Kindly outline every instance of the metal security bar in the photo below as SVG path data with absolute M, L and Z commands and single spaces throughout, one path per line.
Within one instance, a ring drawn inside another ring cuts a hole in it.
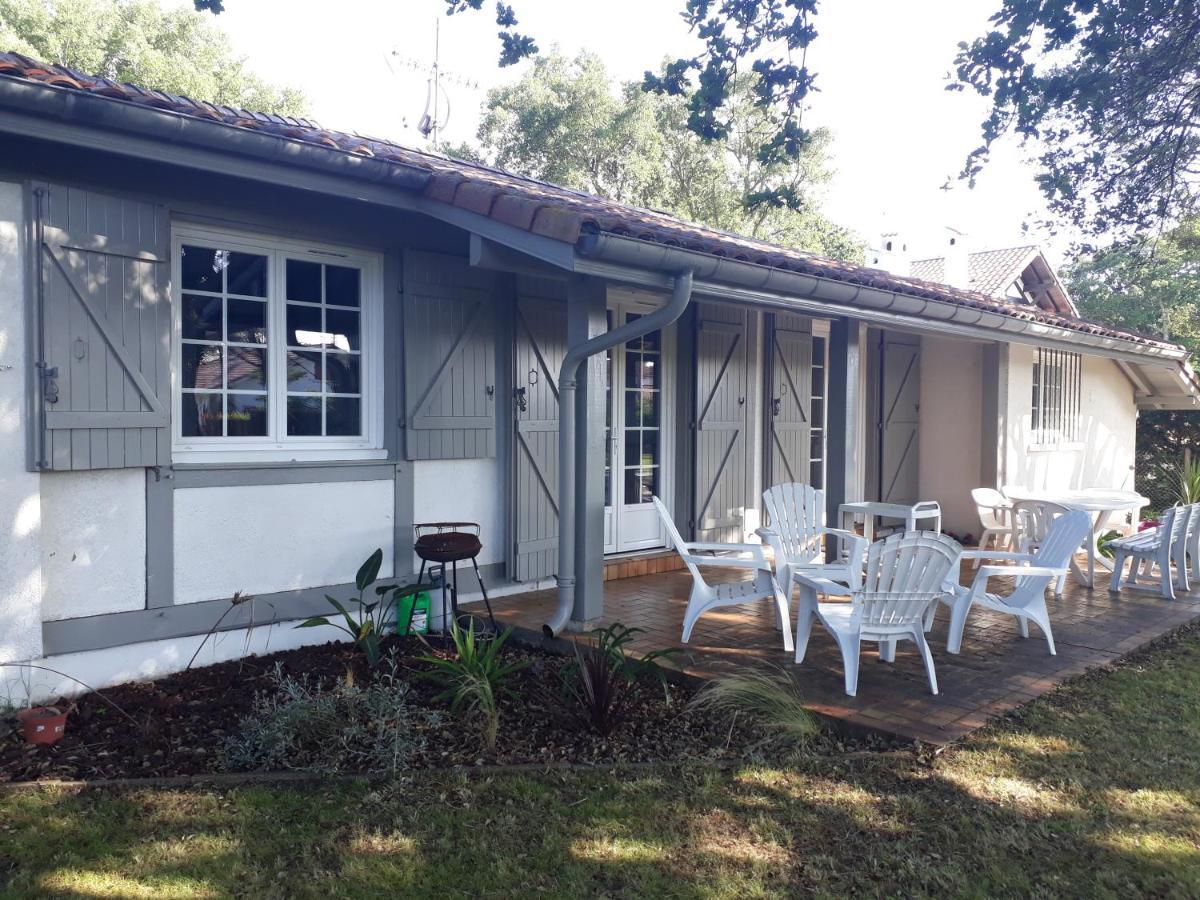
M 1035 445 L 1056 445 L 1078 441 L 1080 429 L 1081 356 L 1076 353 L 1040 347 L 1036 352 L 1032 383 L 1032 438 Z

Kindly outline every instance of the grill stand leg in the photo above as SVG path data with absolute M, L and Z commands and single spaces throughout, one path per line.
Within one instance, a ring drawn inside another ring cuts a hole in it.
M 498 633 L 498 628 L 482 578 L 477 562 L 476 558 L 472 556 L 471 560 L 474 570 L 487 610 L 493 632 Z

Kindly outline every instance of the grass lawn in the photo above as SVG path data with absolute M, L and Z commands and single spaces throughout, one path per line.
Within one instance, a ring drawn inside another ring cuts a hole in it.
M 895 895 L 1200 896 L 1200 631 L 1194 630 L 1111 671 L 1078 681 L 935 758 L 916 754 L 843 760 L 827 749 L 789 764 L 721 770 L 687 766 L 626 772 L 477 778 L 444 775 L 409 785 L 332 784 L 327 786 L 70 792 L 45 790 L 0 797 L 0 893 L 6 897 L 391 896 L 661 895 L 666 896 Z

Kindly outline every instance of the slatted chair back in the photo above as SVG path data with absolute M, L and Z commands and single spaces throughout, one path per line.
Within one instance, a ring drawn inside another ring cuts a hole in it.
M 822 530 L 825 524 L 825 501 L 824 492 L 809 485 L 791 482 L 773 486 L 763 493 L 769 528 L 778 534 L 781 547 L 790 563 L 808 563 L 817 559 L 822 553 Z
M 1013 546 L 1023 551 L 1040 545 L 1047 535 L 1053 522 L 1059 517 L 1068 512 L 1068 508 L 1059 504 L 1042 500 L 1022 500 L 1013 503 L 1011 525 L 1013 533 Z
M 922 620 L 931 603 L 943 593 L 943 583 L 962 552 L 962 546 L 948 536 L 933 532 L 904 532 L 874 543 L 869 547 L 862 590 L 855 592 L 853 600 L 856 606 L 854 617 L 864 629 L 905 629 Z
M 971 497 L 977 508 L 981 524 L 986 529 L 1009 529 L 1008 517 L 1013 504 L 1001 492 L 993 488 L 980 487 L 971 490 Z
M 700 572 L 689 549 L 688 543 L 684 541 L 677 528 L 670 513 L 662 502 L 656 495 L 652 498 L 661 520 L 667 530 L 672 546 L 680 556 L 688 570 L 694 579 L 703 582 Z
M 1034 552 L 1034 565 L 1048 569 L 1066 570 L 1092 529 L 1092 516 L 1084 510 L 1065 510 L 1053 518 Z M 1055 576 L 1037 575 L 1017 576 L 1012 597 L 1036 593 L 1040 595 Z
M 1171 549 L 1171 558 L 1176 561 L 1177 566 L 1186 567 L 1187 542 L 1189 534 L 1200 520 L 1200 504 L 1191 504 L 1186 506 L 1177 507 L 1172 510 L 1175 514 L 1168 528 L 1165 518 L 1163 523 L 1164 535 L 1169 533 L 1169 541 Z

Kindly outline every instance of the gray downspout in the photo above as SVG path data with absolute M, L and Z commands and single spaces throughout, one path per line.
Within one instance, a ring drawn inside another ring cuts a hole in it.
M 691 298 L 693 278 L 692 271 L 688 269 L 675 277 L 671 299 L 666 305 L 645 316 L 568 349 L 561 366 L 559 377 L 559 497 L 558 571 L 557 575 L 558 605 L 550 620 L 543 625 L 544 634 L 552 638 L 564 629 L 573 611 L 575 589 L 575 400 L 578 373 L 585 359 L 633 339 L 670 325 L 682 315 Z

